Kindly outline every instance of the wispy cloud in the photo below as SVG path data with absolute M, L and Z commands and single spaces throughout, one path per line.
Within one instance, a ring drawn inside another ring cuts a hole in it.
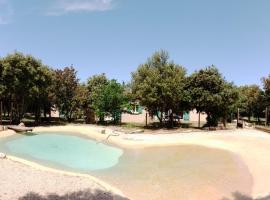
M 9 24 L 11 21 L 12 15 L 13 17 L 14 12 L 9 1 L 10 0 L 0 0 L 0 24 Z
M 50 11 L 46 13 L 49 15 L 60 15 L 72 12 L 85 12 L 104 11 L 111 10 L 114 6 L 114 4 L 113 4 L 115 0 L 57 0 L 50 10 Z

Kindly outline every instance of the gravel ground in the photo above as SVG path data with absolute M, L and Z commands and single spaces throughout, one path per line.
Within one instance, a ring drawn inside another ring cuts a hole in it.
M 88 178 L 76 176 L 71 176 L 54 173 L 35 169 L 29 166 L 16 162 L 6 159 L 0 159 L 0 200 L 69 200 L 127 200 L 127 199 L 111 193 L 107 191 L 104 187 L 93 181 Z

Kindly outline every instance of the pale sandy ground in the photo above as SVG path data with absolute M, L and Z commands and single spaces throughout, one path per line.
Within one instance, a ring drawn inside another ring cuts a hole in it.
M 0 138 L 2 138 L 10 136 L 15 134 L 15 132 L 11 130 L 7 130 L 3 131 L 0 131 Z
M 36 169 L 28 166 L 24 164 L 6 159 L 0 160 L 0 200 L 14 200 L 18 199 L 23 200 L 62 200 L 66 199 L 73 200 L 92 200 L 96 199 L 111 200 L 125 200 L 119 196 L 115 194 L 110 193 L 105 187 L 86 177 L 82 177 L 76 176 L 65 175 L 48 171 Z
M 49 131 L 78 132 L 100 141 L 106 141 L 127 148 L 141 148 L 151 146 L 166 146 L 171 145 L 192 144 L 221 149 L 230 151 L 240 156 L 247 166 L 253 178 L 253 189 L 252 191 L 253 197 L 263 196 L 267 196 L 270 191 L 270 135 L 263 132 L 251 129 L 237 130 L 206 132 L 159 134 L 126 134 L 110 130 L 105 127 L 80 125 L 67 125 L 69 126 L 49 127 L 38 127 L 33 130 L 37 132 L 42 131 Z M 101 131 L 106 129 L 105 134 L 102 134 Z M 18 174 L 20 171 L 20 167 L 18 167 Z M 117 136 L 109 136 L 110 135 L 119 135 Z M 13 165 L 10 163 L 6 165 Z

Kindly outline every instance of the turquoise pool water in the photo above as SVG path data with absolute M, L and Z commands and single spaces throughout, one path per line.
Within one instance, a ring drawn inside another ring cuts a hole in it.
M 87 171 L 104 169 L 109 168 L 117 164 L 119 159 L 123 155 L 123 150 L 121 149 L 110 146 L 88 139 L 71 135 L 67 135 L 46 133 L 29 136 L 24 136 L 22 135 L 5 142 L 1 145 L 0 149 L 10 154 L 17 156 L 21 156 L 32 159 L 36 159 L 42 161 L 48 161 L 55 165 L 62 166 L 73 169 Z

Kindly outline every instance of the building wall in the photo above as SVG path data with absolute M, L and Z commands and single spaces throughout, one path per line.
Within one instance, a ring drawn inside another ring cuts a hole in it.
M 146 110 L 143 109 L 141 113 L 142 114 L 134 114 L 124 113 L 123 112 L 122 117 L 121 119 L 122 123 L 136 123 L 145 124 L 146 122 Z M 154 116 L 153 120 L 147 113 L 147 122 L 150 123 L 152 123 L 158 121 Z
M 189 121 L 192 122 L 198 122 L 199 120 L 199 115 L 195 109 L 189 112 Z M 200 121 L 202 122 L 206 122 L 207 115 L 205 113 L 201 113 L 200 116 Z
M 146 111 L 143 109 L 141 114 L 137 114 L 123 113 L 122 116 L 122 122 L 125 123 L 136 123 L 145 124 L 146 122 Z M 199 115 L 196 110 L 191 110 L 193 111 L 189 111 L 188 116 L 188 120 L 183 120 L 183 119 L 180 121 L 187 122 L 198 122 L 199 118 Z M 147 120 L 148 118 L 148 123 L 158 122 L 158 121 L 157 117 L 151 118 L 148 114 Z M 206 122 L 206 117 L 208 116 L 204 113 L 201 113 L 200 116 L 200 120 L 202 123 Z

